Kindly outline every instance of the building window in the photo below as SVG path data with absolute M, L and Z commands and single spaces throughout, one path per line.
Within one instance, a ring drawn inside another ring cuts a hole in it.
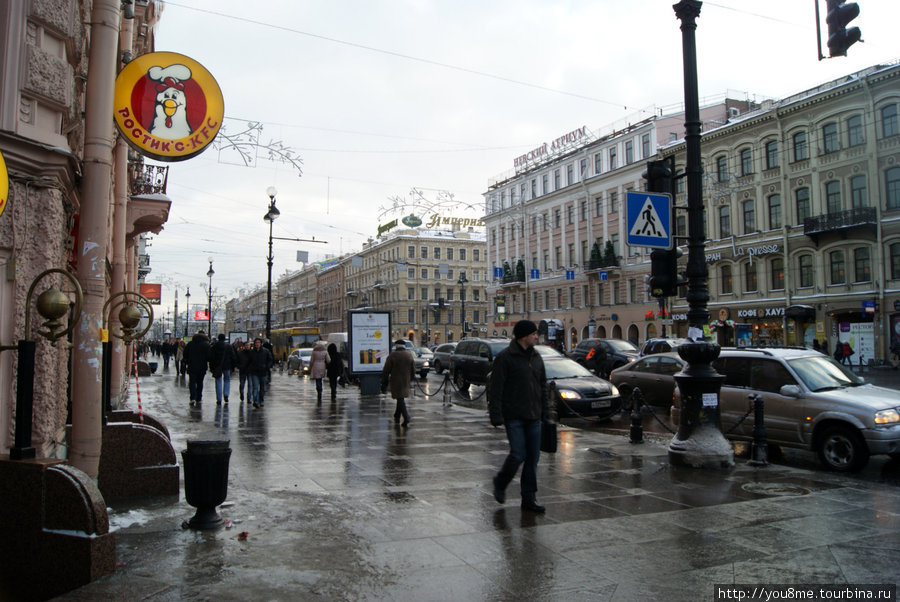
M 462 261 L 466 261 L 467 253 L 465 248 L 461 248 L 460 250 L 459 248 L 459 260 Z
M 559 270 L 562 266 L 562 255 L 561 246 L 555 246 L 555 259 L 554 268 Z
M 452 268 L 447 270 L 447 279 L 450 280 L 454 280 L 454 271 Z
M 408 323 L 415 323 L 415 309 L 409 309 L 408 312 Z
M 723 265 L 720 269 L 720 289 L 722 295 L 733 294 L 733 283 L 731 265 Z
M 678 215 L 676 218 L 676 234 L 679 236 L 687 236 L 687 219 L 685 215 Z
M 716 159 L 716 166 L 717 180 L 720 182 L 727 182 L 729 175 L 727 169 L 727 157 L 723 155 Z
M 558 229 L 561 225 L 561 209 L 555 209 L 554 212 L 554 227 Z
M 574 183 L 574 165 L 570 164 L 566 168 L 566 185 L 570 185 Z
M 500 242 L 502 243 L 506 242 L 506 227 L 501 225 L 500 230 Z M 435 251 L 436 249 L 435 259 L 440 259 L 440 255 L 438 253 L 436 247 Z
M 750 149 L 744 149 L 740 151 L 741 170 L 742 176 L 751 175 L 753 172 L 752 153 Z
M 574 222 L 574 206 L 569 204 L 566 208 L 567 220 L 566 220 L 569 225 L 573 224 Z
M 420 254 L 422 259 L 427 259 L 428 257 L 428 248 L 424 246 L 420 248 Z
M 579 177 L 580 181 L 586 180 L 588 176 L 587 165 L 587 158 L 582 158 L 579 163 Z
M 576 262 L 575 261 L 575 243 L 568 243 L 568 266 L 574 266 Z
M 446 258 L 448 261 L 452 261 L 454 256 L 454 248 L 446 248 Z M 510 227 L 510 235 L 511 241 L 514 237 L 515 227 L 514 225 Z
M 799 132 L 794 134 L 792 138 L 794 161 L 800 161 L 809 159 L 807 137 L 806 132 Z
M 538 196 L 537 191 L 537 178 L 532 178 L 530 184 L 531 182 L 531 198 L 533 199 L 537 197 Z
M 634 141 L 628 140 L 625 143 L 625 165 L 630 164 L 634 161 L 633 142 Z
M 900 243 L 895 243 L 890 246 L 891 279 L 900 279 Z
M 769 196 L 767 200 L 769 219 L 769 229 L 777 229 L 782 227 L 782 215 L 781 198 L 780 194 L 774 194 Z
M 557 190 L 561 188 L 561 174 L 560 169 L 555 169 L 553 173 L 554 183 L 554 190 Z
M 479 262 L 480 260 L 480 250 L 478 249 L 473 249 L 473 261 L 475 262 Z
M 526 199 L 526 184 L 523 182 L 520 186 L 520 201 L 525 201 Z
M 796 209 L 798 224 L 802 225 L 807 218 L 811 217 L 811 210 L 809 188 L 800 188 L 795 191 Z
M 415 246 L 408 246 L 408 258 L 415 258 Z
M 719 218 L 720 238 L 724 238 L 731 235 L 730 214 L 730 207 L 726 205 L 719 208 Z
M 423 287 L 421 290 L 421 300 L 426 301 L 429 299 L 429 294 L 428 296 L 429 291 L 428 287 Z
M 538 258 L 538 257 L 536 252 L 532 252 L 531 270 L 532 269 L 539 269 Z
M 616 191 L 612 191 L 608 193 L 609 205 L 609 209 L 610 213 L 617 213 L 619 209 L 618 196 Z
M 447 312 L 447 320 L 446 322 L 448 325 L 456 323 L 454 321 L 454 313 L 452 309 L 448 309 Z
M 439 269 L 435 268 L 433 274 L 434 272 L 434 278 L 435 280 L 439 280 L 441 277 Z
M 743 219 L 744 229 L 745 235 L 756 231 L 755 214 L 755 200 L 747 200 L 742 203 Z
M 650 134 L 643 134 L 641 138 L 642 158 L 646 159 L 650 157 L 651 150 L 650 143 Z
M 881 116 L 882 136 L 885 137 L 895 136 L 900 134 L 900 124 L 898 124 L 898 109 L 897 104 L 890 104 L 883 107 L 880 112 Z
M 542 194 L 547 194 L 550 192 L 549 185 L 549 175 L 545 173 L 545 174 L 542 175 Z
M 588 204 L 586 200 L 582 200 L 580 205 L 581 211 L 581 220 L 585 222 L 588 218 Z
M 784 290 L 784 260 L 781 258 L 775 258 L 770 261 L 771 279 L 771 290 Z
M 838 133 L 838 127 L 836 123 L 833 122 L 825 124 L 822 128 L 823 146 L 823 152 L 826 154 L 838 151 L 840 147 Z
M 411 299 L 409 300 L 415 299 L 415 291 L 414 287 L 408 287 L 408 294 L 407 299 Z
M 864 141 L 862 117 L 859 115 L 855 115 L 848 118 L 846 122 L 848 138 L 848 146 L 853 147 L 863 145 L 865 141 Z
M 813 257 L 809 254 L 798 256 L 798 264 L 800 279 L 799 287 L 803 288 L 813 287 L 814 281 Z
M 866 176 L 862 175 L 855 176 L 850 179 L 850 185 L 852 208 L 868 207 L 867 198 Z
M 895 209 L 900 208 L 900 167 L 893 167 L 885 171 L 885 183 L 886 205 L 887 209 Z
M 613 170 L 617 168 L 617 151 L 616 147 L 609 147 L 609 170 Z
M 407 278 L 410 279 L 414 279 L 415 277 L 415 273 L 414 268 L 411 267 L 407 269 Z
M 827 182 L 825 186 L 826 200 L 826 213 L 831 214 L 840 212 L 842 210 L 841 199 L 841 189 L 840 182 L 834 179 L 833 181 Z
M 855 282 L 871 282 L 871 265 L 869 247 L 857 247 L 854 252 Z
M 596 176 L 602 173 L 602 153 L 596 153 L 594 156 L 594 172 Z
M 435 247 L 433 248 L 434 254 L 434 259 L 439 260 L 441 259 L 441 248 L 439 247 Z M 505 227 L 501 226 L 501 230 L 504 234 L 501 235 L 501 242 L 504 242 L 505 236 Z
M 602 214 L 602 196 L 599 196 L 595 197 L 595 217 L 600 217 Z
M 843 284 L 846 282 L 845 265 L 845 259 L 844 252 L 840 250 L 829 252 L 830 279 L 829 283 L 833 285 Z
M 778 159 L 778 145 L 777 141 L 770 141 L 765 144 L 765 150 L 766 168 L 767 170 L 776 168 L 779 166 Z
M 744 266 L 744 292 L 754 292 L 758 290 L 757 271 L 758 262 L 754 263 L 747 262 Z
M 422 268 L 421 271 L 421 278 L 423 279 L 427 279 L 428 277 L 428 269 L 426 268 Z
M 550 269 L 549 264 L 549 252 L 545 251 L 543 254 L 543 269 L 545 272 L 549 270 Z

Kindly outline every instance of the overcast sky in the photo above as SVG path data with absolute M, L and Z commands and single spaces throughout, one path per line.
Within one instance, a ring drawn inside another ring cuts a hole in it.
M 265 285 L 268 229 L 262 218 L 268 207 L 267 187 L 275 185 L 281 217 L 274 223 L 274 236 L 326 240 L 327 244 L 275 241 L 273 278 L 303 266 L 296 262 L 296 250 L 307 250 L 312 260 L 355 250 L 385 221 L 394 198 L 410 199 L 413 187 L 422 191 L 427 202 L 436 201 L 439 190 L 451 192 L 461 205 L 447 214 L 478 217 L 489 180 L 511 170 L 516 156 L 583 125 L 599 136 L 619 125 L 645 117 L 656 108 L 672 109 L 683 102 L 681 32 L 670 1 L 630 0 L 559 1 L 541 0 L 331 0 L 311 1 L 182 0 L 166 3 L 156 35 L 156 50 L 178 52 L 203 64 L 215 76 L 224 95 L 227 132 L 236 133 L 248 120 L 264 124 L 260 144 L 274 140 L 295 151 L 303 161 L 302 176 L 291 166 L 267 160 L 263 151 L 253 167 L 240 166 L 235 155 L 210 149 L 187 161 L 170 164 L 167 194 L 173 200 L 169 219 L 149 249 L 152 271 L 146 281 L 163 284 L 163 314 L 171 307 L 176 286 L 182 313 L 185 286 L 191 286 L 192 304 L 205 304 L 209 256 L 214 262 L 213 294 L 224 299 L 236 296 L 239 288 Z M 874 64 L 896 61 L 900 4 L 895 0 L 861 0 L 858 24 L 865 42 L 851 46 L 848 57 L 818 61 L 813 0 L 721 0 L 703 3 L 697 33 L 700 98 L 780 98 Z

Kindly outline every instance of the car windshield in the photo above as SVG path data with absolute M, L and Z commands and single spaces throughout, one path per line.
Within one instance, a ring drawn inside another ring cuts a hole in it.
M 865 383 L 832 359 L 821 355 L 786 360 L 807 387 L 813 392 L 861 385 Z
M 432 355 L 432 351 L 427 348 L 423 347 L 418 347 L 417 346 L 416 351 L 419 355 Z
M 545 358 L 544 363 L 546 375 L 548 379 L 574 378 L 583 377 L 595 377 L 591 372 L 576 362 L 565 358 L 552 359 L 550 358 Z
M 509 346 L 509 341 L 501 341 L 499 342 L 492 342 L 488 343 L 491 353 L 492 357 L 494 357 L 501 351 Z
M 612 339 L 606 340 L 610 346 L 614 349 L 618 351 L 631 352 L 636 353 L 640 350 L 632 343 L 628 341 L 624 340 Z
M 308 348 L 304 348 L 299 351 L 299 355 L 302 357 L 310 357 L 312 352 L 312 349 Z

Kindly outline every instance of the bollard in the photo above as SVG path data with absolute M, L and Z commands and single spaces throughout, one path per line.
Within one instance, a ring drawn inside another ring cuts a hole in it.
M 228 440 L 214 440 L 208 441 L 188 440 L 187 449 L 182 451 L 184 478 L 185 499 L 191 505 L 197 508 L 196 513 L 187 524 L 190 528 L 203 530 L 215 528 L 223 523 L 223 519 L 216 513 L 216 507 L 226 500 L 227 494 L 228 471 L 231 452 Z
M 635 444 L 643 444 L 643 434 L 641 409 L 644 401 L 643 396 L 639 388 L 635 387 L 631 395 L 631 416 L 630 443 Z
M 762 397 L 757 394 L 752 394 L 747 397 L 753 402 L 754 410 L 754 416 L 753 439 L 751 447 L 751 458 L 748 464 L 752 466 L 767 466 L 767 444 L 766 433 L 764 423 L 764 403 Z
M 449 370 L 444 374 L 443 391 L 443 406 L 448 407 L 452 405 L 452 396 Z

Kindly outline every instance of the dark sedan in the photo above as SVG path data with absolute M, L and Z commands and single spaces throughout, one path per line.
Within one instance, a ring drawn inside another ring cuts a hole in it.
M 563 356 L 553 357 L 544 355 L 543 359 L 548 383 L 552 384 L 555 391 L 555 401 L 557 412 L 560 417 L 595 417 L 606 420 L 621 410 L 622 399 L 616 387 L 610 383 L 594 375 L 588 370 L 574 361 Z
M 675 385 L 674 375 L 682 370 L 686 363 L 676 352 L 649 355 L 615 370 L 610 374 L 610 381 L 619 388 L 626 408 L 630 408 L 632 391 L 639 387 L 647 404 L 668 409 L 672 404 Z

